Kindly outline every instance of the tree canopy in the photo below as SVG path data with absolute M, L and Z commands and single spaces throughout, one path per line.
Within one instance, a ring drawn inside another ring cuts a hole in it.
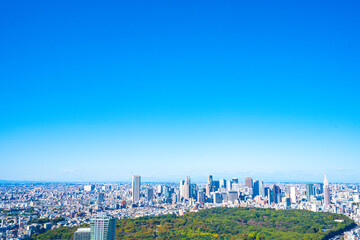
M 293 239 L 316 240 L 326 240 L 345 231 L 354 227 L 355 223 L 350 219 L 345 216 L 338 214 L 314 212 L 303 210 L 287 210 L 236 208 L 212 208 L 193 213 L 188 213 L 183 216 L 169 215 L 165 215 L 157 217 L 145 217 L 133 219 L 122 219 L 117 221 L 116 230 L 116 239 L 156 239 L 160 240 L 175 239 L 196 239 L 208 240 L 215 239 L 230 240 L 234 239 L 247 240 L 284 240 Z M 73 239 L 74 228 L 68 228 L 67 232 L 62 228 L 60 229 L 54 229 L 35 237 L 34 239 Z M 63 232 L 63 236 L 58 234 Z M 57 238 L 52 238 L 53 234 Z M 334 220 L 343 220 L 342 222 Z

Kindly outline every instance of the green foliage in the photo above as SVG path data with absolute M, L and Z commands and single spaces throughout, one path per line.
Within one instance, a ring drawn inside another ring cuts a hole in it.
M 72 240 L 73 238 L 74 233 L 77 229 L 79 227 L 71 227 L 73 228 L 65 227 L 61 227 L 59 228 L 50 230 L 42 234 L 34 234 L 31 239 L 34 240 Z
M 33 223 L 43 224 L 51 222 L 49 223 L 53 223 L 51 224 L 55 225 L 59 222 L 64 221 L 65 219 L 61 217 L 59 217 L 57 218 L 51 219 L 51 220 L 48 218 L 41 218 L 29 221 L 28 225 L 32 224 Z
M 145 217 L 134 219 L 123 219 L 117 221 L 116 232 L 116 239 L 156 239 L 160 240 L 175 239 L 181 239 L 188 240 L 192 239 L 201 240 L 210 240 L 214 239 L 231 240 L 286 240 L 290 239 L 317 240 L 326 240 L 347 230 L 355 226 L 355 223 L 350 219 L 342 215 L 327 213 L 316 213 L 304 210 L 284 210 L 262 209 L 249 210 L 248 208 L 213 208 L 200 211 L 196 213 L 189 213 L 179 217 L 172 215 L 165 215 L 157 217 Z M 33 239 L 72 239 L 73 233 L 76 229 L 72 228 L 62 228 L 52 230 L 37 236 Z M 342 222 L 334 222 L 335 218 L 345 220 Z

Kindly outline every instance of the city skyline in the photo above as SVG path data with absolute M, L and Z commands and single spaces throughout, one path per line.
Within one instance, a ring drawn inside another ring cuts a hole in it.
M 281 183 L 275 184 L 249 177 L 225 179 L 208 174 L 206 183 L 199 183 L 186 176 L 180 182 L 171 184 L 153 183 L 140 183 L 141 176 L 133 175 L 133 183 L 89 183 L 70 184 L 64 183 L 42 184 L 0 184 L 0 238 L 28 239 L 31 237 L 36 239 L 40 235 L 49 238 L 69 238 L 72 234 L 75 240 L 104 239 L 114 240 L 126 235 L 139 234 L 139 229 L 129 229 L 129 221 L 138 221 L 145 218 L 151 221 L 157 219 L 177 219 L 201 211 L 202 214 L 208 210 L 217 212 L 223 209 L 238 209 L 245 212 L 262 211 L 266 214 L 270 211 L 289 212 L 289 222 L 293 221 L 295 213 L 314 213 L 313 217 L 318 218 L 310 225 L 319 226 L 319 215 L 335 218 L 323 226 L 328 227 L 335 222 L 342 223 L 347 219 L 353 221 L 354 229 L 346 228 L 344 234 L 336 232 L 337 236 L 359 237 L 359 230 L 356 226 L 360 219 L 359 205 L 360 201 L 360 184 L 330 184 L 325 173 L 322 183 L 303 184 Z M 150 223 L 145 227 L 146 237 L 164 234 L 156 228 L 149 232 L 149 226 L 160 226 Z M 310 228 L 309 221 L 305 221 L 306 229 Z M 277 217 L 270 215 L 271 220 Z M 297 227 L 300 222 L 296 221 Z M 182 225 L 178 226 L 183 229 Z
M 360 57 L 359 2 L 312 1 L 267 3 L 237 2 L 220 3 L 215 1 L 199 2 L 121 2 L 111 1 L 107 4 L 93 1 L 85 2 L 20 2 L 0 2 L 0 18 L 5 24 L 1 28 L 4 37 L 0 39 L 0 179 L 15 181 L 84 182 L 129 181 L 133 173 L 141 175 L 143 181 L 179 181 L 189 174 L 194 180 L 205 179 L 210 174 L 224 178 L 252 176 L 268 181 L 321 182 L 325 171 L 332 182 L 360 182 L 360 114 L 359 73 Z

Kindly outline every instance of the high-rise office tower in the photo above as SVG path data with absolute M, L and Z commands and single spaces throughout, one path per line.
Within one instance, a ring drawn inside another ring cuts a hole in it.
M 210 196 L 211 191 L 212 193 L 213 183 L 213 179 L 212 175 L 209 175 L 208 178 L 206 186 L 206 195 L 209 196 Z
M 311 196 L 314 196 L 314 185 L 312 184 L 306 184 L 306 192 L 307 200 L 310 200 Z
M 198 192 L 197 197 L 197 201 L 200 203 L 205 203 L 205 193 L 204 189 L 200 189 Z
M 265 197 L 268 197 L 269 187 L 264 187 Z
M 323 183 L 319 183 L 319 193 L 322 194 L 323 192 Z
M 196 200 L 197 198 L 198 188 L 197 184 L 193 183 L 194 184 L 190 184 L 190 187 L 189 198 L 192 198 Z
M 219 181 L 213 181 L 212 184 L 213 182 L 213 186 L 211 187 L 213 187 L 212 191 L 218 191 L 219 189 L 220 184 Z
M 239 182 L 238 178 L 232 178 L 231 182 L 232 181 L 234 183 L 238 184 Z
M 265 197 L 265 187 L 264 182 L 265 181 L 261 180 L 259 182 L 259 194 L 261 197 Z
M 180 181 L 180 190 L 181 198 L 188 200 L 189 200 L 190 196 L 190 190 L 191 180 L 189 176 L 186 176 L 188 177 L 184 180 Z
M 324 180 L 323 190 L 324 194 L 324 206 L 327 207 L 330 205 L 330 191 L 329 184 L 325 173 Z
M 228 200 L 229 201 L 233 203 L 238 199 L 238 192 L 236 191 L 228 191 L 227 195 L 228 194 L 227 198 Z
M 275 203 L 280 203 L 281 201 L 281 190 L 279 186 L 275 185 L 272 187 L 274 188 L 275 198 Z
M 289 197 L 290 199 L 290 189 L 291 185 L 286 185 L 285 188 L 285 197 Z
M 115 240 L 115 236 L 116 220 L 115 218 L 102 216 L 98 216 L 90 220 L 90 224 L 91 240 Z
M 279 186 L 275 185 L 273 185 L 271 189 L 270 187 L 268 190 L 268 199 L 270 204 L 272 203 L 276 203 L 275 204 L 280 202 L 281 198 L 281 191 Z
M 133 175 L 132 182 L 132 201 L 135 202 L 139 202 L 140 200 L 140 193 L 141 177 L 138 175 Z
M 180 192 L 180 200 L 183 198 L 184 194 L 184 188 L 185 180 L 180 180 L 179 188 Z
M 270 204 L 275 203 L 275 194 L 273 188 L 267 188 L 268 194 L 267 192 L 268 198 L 268 203 Z
M 285 204 L 286 208 L 289 208 L 291 205 L 291 201 L 290 197 L 285 197 Z
M 190 176 L 187 176 L 186 181 L 185 179 L 184 192 L 185 199 L 189 199 L 190 197 L 190 193 L 191 195 L 190 190 L 191 181 Z
M 90 240 L 90 228 L 79 228 L 74 234 L 74 240 Z
M 104 193 L 99 193 L 98 196 L 98 204 L 102 204 L 104 201 Z
M 214 192 L 213 194 L 212 192 L 213 202 L 214 203 L 222 203 L 223 198 L 222 200 L 222 194 L 221 194 L 218 192 Z
M 147 188 L 145 191 L 147 201 L 150 202 L 148 201 L 152 201 L 153 197 L 153 188 Z
M 291 203 L 295 203 L 297 202 L 296 193 L 296 188 L 293 186 L 291 186 L 289 191 L 290 193 L 289 192 Z
M 259 181 L 257 180 L 256 179 L 253 183 L 253 197 L 260 195 L 259 194 Z
M 168 186 L 164 186 L 164 194 L 165 202 L 170 203 L 172 202 L 172 199 L 173 189 Z
M 226 190 L 226 184 L 227 184 L 225 179 L 220 179 L 219 182 L 220 187 L 219 185 L 220 188 L 225 188 Z
M 245 180 L 245 186 L 249 188 L 253 188 L 253 181 L 251 177 L 246 177 Z
M 230 191 L 233 189 L 233 182 L 231 181 L 227 181 L 226 184 L 226 188 L 229 192 Z

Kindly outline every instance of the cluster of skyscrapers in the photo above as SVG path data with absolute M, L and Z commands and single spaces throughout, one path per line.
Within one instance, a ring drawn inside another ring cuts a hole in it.
M 269 205 L 281 203 L 285 201 L 288 206 L 297 202 L 297 191 L 295 187 L 290 185 L 282 189 L 276 184 L 264 186 L 264 180 L 254 180 L 250 177 L 245 177 L 245 184 L 241 186 L 241 192 L 238 178 L 233 178 L 229 180 L 222 179 L 218 180 L 214 180 L 212 175 L 209 175 L 206 183 L 204 187 L 198 184 L 192 183 L 189 176 L 185 179 L 180 181 L 179 189 L 174 188 L 164 185 L 158 185 L 162 188 L 156 192 L 160 192 L 164 198 L 164 201 L 169 203 L 180 202 L 214 203 L 230 202 L 234 203 L 248 199 L 256 199 L 266 201 Z M 115 240 L 115 234 L 116 219 L 108 216 L 98 216 L 90 220 L 90 228 L 79 228 L 74 235 L 74 240 Z M 154 195 L 154 189 L 149 187 L 146 188 L 141 191 L 141 177 L 138 175 L 132 175 L 131 196 L 134 206 L 142 201 L 151 202 Z M 309 201 L 316 196 L 323 193 L 323 200 L 325 208 L 330 205 L 330 191 L 329 184 L 325 174 L 324 183 L 319 183 L 315 188 L 315 184 L 306 184 L 306 197 Z M 104 197 L 103 193 L 99 193 L 98 199 L 99 205 L 104 201 Z M 93 186 L 89 185 L 84 187 L 84 191 L 93 191 Z
M 220 203 L 223 201 L 235 202 L 235 200 L 243 200 L 249 197 L 254 198 L 258 196 L 262 199 L 266 199 L 268 204 L 277 204 L 285 200 L 289 206 L 297 201 L 297 189 L 293 186 L 287 186 L 284 190 L 275 184 L 265 186 L 264 180 L 254 180 L 250 177 L 245 177 L 245 184 L 239 192 L 240 186 L 238 178 L 233 178 L 229 180 L 222 179 L 218 180 L 214 180 L 212 175 L 209 175 L 205 187 L 201 187 L 195 183 L 191 183 L 191 179 L 189 176 L 180 181 L 178 192 L 177 190 L 168 186 L 162 186 L 161 192 L 163 193 L 165 201 L 171 203 L 185 201 L 194 201 L 200 203 L 210 202 L 213 203 Z M 329 184 L 325 174 L 324 183 L 319 183 L 316 188 L 313 184 L 306 184 L 306 194 L 308 201 L 313 196 L 323 194 L 323 202 L 325 207 L 330 206 L 330 191 Z M 137 175 L 133 175 L 132 182 L 132 197 L 133 203 L 137 203 L 140 201 L 141 183 L 141 177 Z M 145 188 L 145 199 L 149 202 L 153 199 L 153 188 Z
M 134 175 L 130 184 L 126 183 L 48 184 L 0 185 L 0 239 L 18 239 L 29 238 L 34 234 L 39 234 L 54 228 L 65 227 L 72 227 L 85 225 L 89 228 L 80 228 L 75 234 L 74 239 L 89 239 L 96 240 L 113 239 L 114 234 L 115 219 L 133 218 L 147 216 L 157 216 L 165 214 L 175 214 L 180 216 L 186 213 L 203 209 L 222 206 L 255 208 L 259 207 L 279 209 L 302 209 L 314 211 L 339 213 L 350 217 L 360 223 L 360 186 L 356 184 L 329 184 L 325 175 L 323 183 L 281 183 L 273 184 L 247 177 L 242 181 L 237 178 L 216 180 L 210 175 L 205 182 L 195 184 L 189 176 L 177 183 L 141 183 L 141 176 Z M 47 222 L 42 224 L 36 223 L 37 219 Z M 52 219 L 62 219 L 54 224 Z M 11 215 L 6 213 L 11 211 Z

